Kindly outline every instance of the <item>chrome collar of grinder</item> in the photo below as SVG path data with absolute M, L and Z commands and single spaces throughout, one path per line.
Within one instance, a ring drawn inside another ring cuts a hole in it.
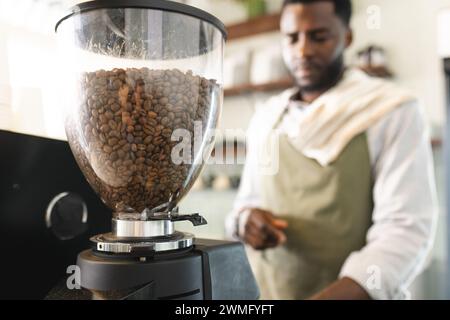
M 112 232 L 116 237 L 121 238 L 148 238 L 166 236 L 172 235 L 174 232 L 173 222 L 169 220 L 122 220 L 113 218 L 112 223 Z
M 190 221 L 195 226 L 204 225 L 208 223 L 203 217 L 198 214 L 186 215 L 179 215 L 177 207 L 168 212 L 158 213 L 147 211 L 143 213 L 144 220 L 126 219 L 126 214 L 112 220 L 112 232 L 105 234 L 92 237 L 91 240 L 94 244 L 94 250 L 101 253 L 122 254 L 134 256 L 150 256 L 157 252 L 170 251 L 192 247 L 194 236 L 190 234 L 178 232 L 174 230 L 173 223 L 177 221 Z
M 186 249 L 192 246 L 194 237 L 192 234 L 176 232 L 172 236 L 160 238 L 137 238 L 134 240 L 116 238 L 112 233 L 95 236 L 90 239 L 94 244 L 94 252 L 107 254 L 120 255 L 124 257 L 151 257 L 155 254 L 161 252 Z
M 190 215 L 173 215 L 169 218 L 150 219 L 148 220 L 134 220 L 118 219 L 114 218 L 112 221 L 112 233 L 119 238 L 149 238 L 173 235 L 174 231 L 173 222 L 182 221 L 190 221 L 195 226 L 205 225 L 207 222 L 203 217 L 198 214 L 194 214 Z
M 145 210 L 141 215 L 142 219 L 138 220 L 134 219 L 128 219 L 126 214 L 119 214 L 117 218 L 113 218 L 112 223 L 112 233 L 119 238 L 149 238 L 167 236 L 173 235 L 174 231 L 173 222 L 182 221 L 190 221 L 195 226 L 205 225 L 208 221 L 198 214 L 184 215 L 179 215 L 177 207 L 173 205 L 172 198 L 168 203 L 153 209 L 154 210 Z M 166 212 L 158 212 L 158 211 L 166 207 Z

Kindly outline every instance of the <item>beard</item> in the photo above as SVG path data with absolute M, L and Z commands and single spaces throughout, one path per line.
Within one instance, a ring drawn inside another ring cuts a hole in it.
M 342 75 L 344 68 L 344 57 L 341 53 L 333 62 L 320 72 L 319 76 L 315 79 L 311 81 L 305 81 L 301 79 L 297 79 L 297 84 L 301 92 L 312 92 L 323 91 L 328 89 L 334 86 L 340 79 Z

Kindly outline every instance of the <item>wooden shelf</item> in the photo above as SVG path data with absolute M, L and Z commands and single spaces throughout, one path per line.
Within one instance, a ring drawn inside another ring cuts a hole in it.
M 228 26 L 227 25 L 228 36 L 228 40 L 233 40 L 263 33 L 275 31 L 279 30 L 279 25 L 280 21 L 281 13 L 267 15 L 259 17 L 240 23 Z
M 360 66 L 359 68 L 366 73 L 371 76 L 376 77 L 388 79 L 393 78 L 393 74 L 390 70 L 385 67 L 380 67 L 364 66 Z
M 224 92 L 225 97 L 228 97 L 240 95 L 248 93 L 261 92 L 268 92 L 287 89 L 293 86 L 294 83 L 291 77 L 287 77 L 282 79 L 268 83 L 260 84 L 245 84 L 230 88 L 225 89 Z

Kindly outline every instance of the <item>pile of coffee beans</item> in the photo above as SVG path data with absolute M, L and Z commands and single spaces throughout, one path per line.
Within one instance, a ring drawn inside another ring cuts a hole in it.
M 70 145 L 81 168 L 92 187 L 98 192 L 104 202 L 115 211 L 126 210 L 143 211 L 180 198 L 187 192 L 199 174 L 199 167 L 189 163 L 174 163 L 171 158 L 172 150 L 180 141 L 172 141 L 172 135 L 175 129 L 186 129 L 192 136 L 192 150 L 194 150 L 194 122 L 201 122 L 204 135 L 210 126 L 216 126 L 221 89 L 215 80 L 210 80 L 195 75 L 191 72 L 184 73 L 178 70 L 156 70 L 143 68 L 141 69 L 114 69 L 110 71 L 101 70 L 83 74 L 79 94 L 81 99 L 79 107 L 66 125 L 66 131 Z

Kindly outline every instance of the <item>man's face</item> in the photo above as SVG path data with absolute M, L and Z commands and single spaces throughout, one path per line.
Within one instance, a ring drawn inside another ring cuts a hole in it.
M 336 15 L 334 4 L 328 1 L 320 1 L 307 4 L 291 4 L 286 6 L 283 12 L 281 20 L 281 31 L 283 35 L 283 53 L 285 62 L 301 89 L 308 91 L 315 91 L 325 88 L 330 85 L 336 76 L 334 73 L 341 73 L 343 65 L 343 52 L 351 43 L 351 32 L 341 19 Z

